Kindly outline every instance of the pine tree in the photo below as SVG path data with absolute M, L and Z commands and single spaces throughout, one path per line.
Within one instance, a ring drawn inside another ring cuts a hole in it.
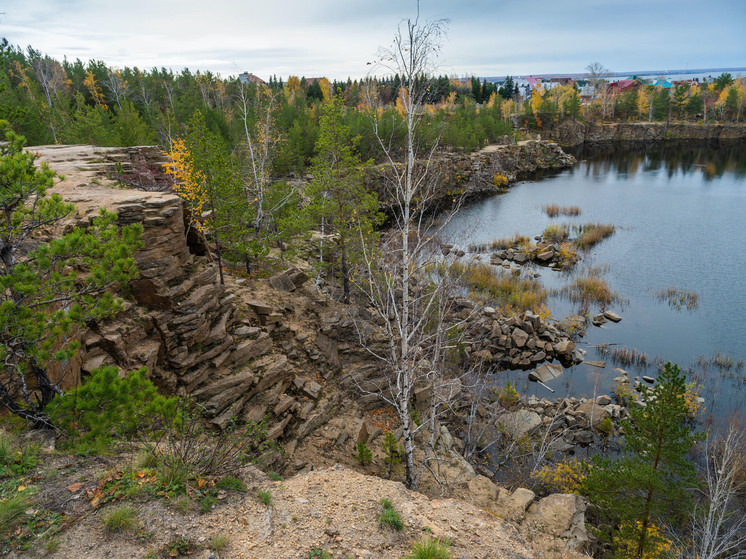
M 686 458 L 699 438 L 693 432 L 690 411 L 685 398 L 686 389 L 685 378 L 676 364 L 666 363 L 653 388 L 644 392 L 644 405 L 631 406 L 629 420 L 622 423 L 625 436 L 625 447 L 623 455 L 614 461 L 604 457 L 597 459 L 583 485 L 584 492 L 614 521 L 627 542 L 631 540 L 632 557 L 642 559 L 654 544 L 657 522 L 684 513 L 689 502 L 687 490 L 695 486 L 695 468 Z
M 325 105 L 320 124 L 320 132 L 316 147 L 318 154 L 313 160 L 312 171 L 314 179 L 307 192 L 311 200 L 307 211 L 318 222 L 323 221 L 324 227 L 334 235 L 341 262 L 341 270 L 343 286 L 343 302 L 350 303 L 350 257 L 356 253 L 354 247 L 358 246 L 361 238 L 370 239 L 375 224 L 378 220 L 378 200 L 376 194 L 367 190 L 364 183 L 365 169 L 370 163 L 363 163 L 353 149 L 356 139 L 351 139 L 349 127 L 343 123 L 344 103 L 341 95 L 336 95 L 331 104 Z
M 87 319 L 101 319 L 116 312 L 122 307 L 110 290 L 117 285 L 124 285 L 137 274 L 133 253 L 138 247 L 142 228 L 137 224 L 120 228 L 115 223 L 117 215 L 103 210 L 88 229 L 78 228 L 45 244 L 35 238 L 37 233 L 67 216 L 74 209 L 57 195 L 47 196 L 47 189 L 53 186 L 55 174 L 45 165 L 35 166 L 35 155 L 23 150 L 25 140 L 11 131 L 7 122 L 0 120 L 0 132 L 5 134 L 6 143 L 0 146 L 0 219 L 4 225 L 0 229 L 0 360 L 0 403 L 13 413 L 41 427 L 52 425 L 44 409 L 61 390 L 46 370 L 51 361 L 65 362 L 75 354 L 78 344 L 67 340 L 75 326 L 82 326 Z

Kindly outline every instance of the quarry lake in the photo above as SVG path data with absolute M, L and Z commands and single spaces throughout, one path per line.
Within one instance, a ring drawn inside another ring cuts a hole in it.
M 608 322 L 601 327 L 590 326 L 577 346 L 587 350 L 586 360 L 607 361 L 603 370 L 582 363 L 564 371 L 563 375 L 547 383 L 556 393 L 528 381 L 525 370 L 505 373 L 521 394 L 552 398 L 565 395 L 588 396 L 611 392 L 620 366 L 632 376 L 657 376 L 657 362 L 677 362 L 689 379 L 696 378 L 703 384 L 707 411 L 722 418 L 734 409 L 746 410 L 746 372 L 738 360 L 746 360 L 746 149 L 741 146 L 714 149 L 660 149 L 599 155 L 578 154 L 578 163 L 571 169 L 514 185 L 507 192 L 469 204 L 449 223 L 447 239 L 462 248 L 519 233 L 533 238 L 551 224 L 613 223 L 616 233 L 582 254 L 583 260 L 570 272 L 556 272 L 544 267 L 529 267 L 521 273 L 539 273 L 544 286 L 552 291 L 570 283 L 576 275 L 591 267 L 600 269 L 603 277 L 624 300 L 608 307 L 624 318 L 618 323 Z M 656 294 L 671 287 L 698 294 L 697 308 L 677 308 Z M 610 352 L 616 348 L 630 348 L 647 355 L 650 365 L 641 367 L 613 362 Z M 554 320 L 578 312 L 578 305 L 556 295 L 549 298 Z M 581 207 L 581 216 L 549 218 L 542 208 L 546 204 Z M 596 314 L 600 307 L 591 304 L 590 315 Z M 596 347 L 609 343 L 606 354 Z M 712 359 L 720 353 L 719 366 Z

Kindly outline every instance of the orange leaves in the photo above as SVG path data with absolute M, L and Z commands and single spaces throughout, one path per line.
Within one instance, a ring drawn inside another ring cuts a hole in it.
M 203 226 L 200 220 L 208 201 L 208 197 L 204 174 L 194 169 L 193 159 L 184 139 L 176 138 L 172 143 L 170 152 L 164 152 L 164 155 L 168 156 L 171 161 L 164 165 L 164 172 L 174 177 L 173 191 L 179 196 L 184 199 L 191 215 L 192 223 L 202 232 Z

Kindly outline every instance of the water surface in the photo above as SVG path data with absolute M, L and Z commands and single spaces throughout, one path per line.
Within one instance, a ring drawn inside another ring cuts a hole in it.
M 704 379 L 709 410 L 720 416 L 736 406 L 744 411 L 743 369 L 723 376 L 697 366 L 698 356 L 710 357 L 717 351 L 746 361 L 746 151 L 743 146 L 720 149 L 669 149 L 580 157 L 574 168 L 515 185 L 505 194 L 478 201 L 464 208 L 448 227 L 453 240 L 463 247 L 471 243 L 482 243 L 518 232 L 532 237 L 541 233 L 548 224 L 600 222 L 616 225 L 616 233 L 585 254 L 577 269 L 590 266 L 603 267 L 607 283 L 626 300 L 610 307 L 623 316 L 622 322 L 600 328 L 590 327 L 580 346 L 588 350 L 587 360 L 605 359 L 593 347 L 605 343 L 630 347 L 654 357 L 675 362 Z M 607 358 L 607 367 L 600 371 L 586 365 L 575 366 L 552 384 L 560 396 L 566 390 L 578 396 L 610 391 L 615 365 Z M 699 307 L 694 310 L 677 310 L 655 296 L 657 292 L 670 286 L 699 294 Z M 554 203 L 565 206 L 576 205 L 582 209 L 581 216 L 548 218 L 541 206 Z M 573 276 L 537 267 L 545 286 L 556 289 L 570 282 Z M 507 373 L 524 393 L 551 396 L 546 390 L 525 380 L 526 372 Z M 577 311 L 572 303 L 553 296 L 551 305 L 555 319 Z M 655 375 L 655 367 L 640 369 L 625 367 L 633 374 Z

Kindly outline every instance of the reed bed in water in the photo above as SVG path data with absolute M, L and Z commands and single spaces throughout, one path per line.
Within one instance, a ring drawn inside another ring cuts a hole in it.
M 549 217 L 556 217 L 561 215 L 568 216 L 577 216 L 581 214 L 581 209 L 577 206 L 561 206 L 557 204 L 549 204 L 544 206 L 542 208 Z
M 608 344 L 602 344 L 597 347 L 598 354 L 611 359 L 614 363 L 628 367 L 635 366 L 639 368 L 645 368 L 650 365 L 650 361 L 646 353 L 640 352 L 632 348 L 623 346 L 613 347 Z
M 677 310 L 682 310 L 685 306 L 687 310 L 695 310 L 698 306 L 698 294 L 693 291 L 689 291 L 672 287 L 670 287 L 656 292 L 656 298 L 661 302 L 665 301 L 673 308 Z
M 611 235 L 615 232 L 615 226 L 609 224 L 589 223 L 577 227 L 579 234 L 578 238 L 573 242 L 582 250 L 587 250 Z

